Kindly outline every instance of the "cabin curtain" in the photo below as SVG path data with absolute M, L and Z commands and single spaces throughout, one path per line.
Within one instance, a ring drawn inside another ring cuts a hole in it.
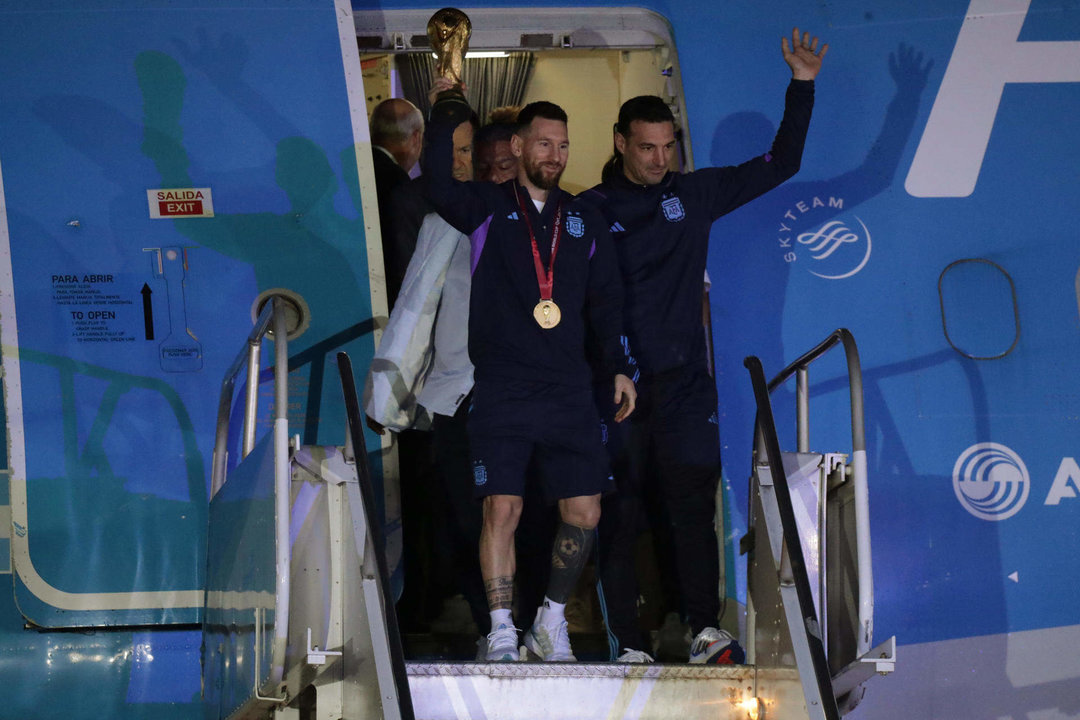
M 507 105 L 521 105 L 535 62 L 534 53 L 521 52 L 498 58 L 468 58 L 464 61 L 463 72 L 467 99 L 480 118 L 481 124 L 486 123 L 490 110 Z M 427 96 L 435 70 L 435 59 L 430 52 L 397 55 L 397 60 L 404 97 L 415 104 L 428 117 L 430 105 Z

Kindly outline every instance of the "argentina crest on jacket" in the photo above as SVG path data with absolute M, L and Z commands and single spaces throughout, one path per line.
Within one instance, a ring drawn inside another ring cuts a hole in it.
M 670 222 L 677 222 L 682 221 L 685 217 L 685 210 L 678 196 L 672 196 L 661 201 L 661 206 L 665 219 Z
M 573 214 L 568 214 L 565 223 L 566 231 L 572 236 L 576 238 L 582 238 L 585 232 L 585 227 L 583 219 L 579 215 Z

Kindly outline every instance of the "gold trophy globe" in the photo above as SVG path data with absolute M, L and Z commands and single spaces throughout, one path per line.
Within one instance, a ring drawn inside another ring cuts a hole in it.
M 463 70 L 464 57 L 468 50 L 468 44 L 471 33 L 471 22 L 466 14 L 460 10 L 448 7 L 439 10 L 432 15 L 427 26 L 427 33 L 431 47 L 436 56 L 436 76 L 450 80 L 454 84 L 454 88 L 439 93 L 439 99 L 449 99 L 453 97 L 464 99 Z

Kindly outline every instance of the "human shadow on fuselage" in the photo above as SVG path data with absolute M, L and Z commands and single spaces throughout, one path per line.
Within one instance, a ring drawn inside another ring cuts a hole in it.
M 803 254 L 796 235 L 828 222 L 887 190 L 892 184 L 903 151 L 910 137 L 932 63 L 904 43 L 888 57 L 888 68 L 897 89 L 887 107 L 878 135 L 862 164 L 833 178 L 807 182 L 789 181 L 720 220 L 713 227 L 708 268 L 712 285 L 712 319 L 721 410 L 720 426 L 723 445 L 734 450 L 723 460 L 740 475 L 750 457 L 755 410 L 743 359 L 749 354 L 760 358 L 769 377 L 810 347 L 785 349 L 782 338 L 783 320 L 792 270 L 802 270 L 807 260 L 787 261 L 787 252 Z M 770 145 L 776 129 L 761 113 L 740 111 L 720 121 L 714 132 L 710 158 L 714 166 L 731 165 L 759 153 Z M 809 142 L 840 141 L 828 138 L 827 131 L 811 122 Z M 823 326 L 818 341 L 836 328 Z M 745 488 L 736 488 L 737 494 L 744 507 Z M 773 400 L 782 402 L 782 390 Z
M 842 294 L 844 278 L 833 282 L 804 277 L 814 258 L 798 236 L 821 237 L 812 231 L 834 221 L 855 226 L 854 208 L 890 190 L 913 127 L 932 64 L 904 44 L 889 57 L 889 72 L 897 87 L 882 120 L 882 126 L 864 162 L 854 169 L 821 181 L 788 183 L 718 223 L 710 266 L 714 286 L 728 291 L 714 294 L 714 315 L 723 439 L 735 451 L 727 459 L 738 507 L 744 507 L 747 490 L 743 472 L 750 457 L 754 408 L 742 363 L 744 355 L 758 355 L 771 376 L 811 347 L 785 347 L 784 337 L 809 335 L 811 345 L 839 326 L 862 327 L 875 341 L 890 340 L 881 309 L 888 298 Z M 988 626 L 1006 627 L 1007 608 L 1000 584 L 991 593 L 980 579 L 1003 577 L 998 524 L 970 520 L 963 511 L 928 507 L 927 496 L 940 494 L 953 480 L 939 469 L 927 471 L 916 447 L 906 447 L 904 439 L 913 435 L 911 419 L 895 415 L 896 381 L 918 388 L 921 375 L 956 377 L 955 398 L 968 404 L 956 411 L 961 433 L 978 443 L 992 440 L 987 391 L 978 363 L 953 351 L 942 336 L 941 350 L 919 357 L 906 356 L 865 366 L 863 372 L 876 590 L 876 642 L 895 633 L 902 644 L 984 635 Z M 728 151 L 744 158 L 746 144 L 767 145 L 774 131 L 759 114 L 741 113 L 723 120 L 716 130 L 712 162 L 729 163 Z M 826 366 L 825 377 L 838 377 L 811 387 L 811 401 L 847 397 L 847 387 L 838 364 Z M 918 683 L 894 678 L 869 691 L 868 698 L 909 696 Z M 888 268 L 870 262 L 861 281 L 875 280 L 875 293 L 894 286 Z M 910 717 L 911 705 L 893 704 L 895 715 L 883 711 L 888 703 L 870 702 L 870 718 Z M 781 387 L 772 398 L 785 420 L 791 416 L 792 393 Z M 961 566 L 937 548 L 973 547 Z M 985 637 L 981 654 L 1004 658 L 1008 649 Z M 863 357 L 890 357 L 889 348 L 864 345 Z M 793 308 L 799 320 L 821 325 L 792 329 Z M 791 438 L 794 422 L 779 428 Z M 1011 680 L 1002 676 L 1000 687 L 1011 687 Z M 824 136 L 820 126 L 810 140 Z M 838 425 L 846 423 L 846 413 L 840 413 Z M 817 316 L 800 309 L 819 308 Z M 817 294 L 830 299 L 821 305 Z
M 793 335 L 784 318 L 793 306 L 817 307 L 817 291 L 835 299 L 853 268 L 876 273 L 870 254 L 869 238 L 853 210 L 890 189 L 913 129 L 933 62 L 903 43 L 887 57 L 888 71 L 896 89 L 883 114 L 879 131 L 861 165 L 823 180 L 786 183 L 716 223 L 710 253 L 713 336 L 715 343 L 722 440 L 727 452 L 724 459 L 733 498 L 731 516 L 746 506 L 755 408 L 743 360 L 748 354 L 759 357 L 770 377 L 840 326 L 858 325 L 871 303 L 859 304 L 854 297 L 825 307 L 816 315 L 801 310 L 799 319 L 820 325 L 800 328 L 796 335 L 809 337 L 806 347 L 785 348 L 784 337 Z M 879 441 L 870 456 L 872 478 L 903 476 L 914 482 L 916 470 L 880 389 L 868 381 L 865 396 L 868 437 Z M 723 119 L 715 129 L 710 158 L 713 165 L 732 165 L 768 147 L 776 130 L 761 113 L 740 112 Z M 793 396 L 789 390 L 780 387 L 773 395 L 783 447 L 794 450 Z M 850 224 L 849 237 L 864 234 L 859 244 L 817 246 L 824 235 Z M 828 128 L 812 122 L 809 143 L 843 142 L 842 138 L 830 138 Z M 979 381 L 969 383 L 973 413 L 986 406 L 985 390 Z M 878 605 L 883 615 L 906 618 L 904 608 L 890 607 L 887 597 Z M 823 269 L 849 248 L 858 254 L 848 257 L 842 269 Z M 889 369 L 891 374 L 915 372 L 922 361 L 911 361 L 902 367 Z M 796 285 L 793 274 L 814 271 L 822 280 L 800 277 Z M 949 363 L 951 356 L 935 358 L 933 364 Z M 825 366 L 826 377 L 843 362 Z M 793 287 L 808 297 L 790 297 Z M 880 554 L 891 557 L 890 550 L 878 547 Z M 879 526 L 874 533 L 896 529 Z M 815 255 L 827 262 L 816 265 Z

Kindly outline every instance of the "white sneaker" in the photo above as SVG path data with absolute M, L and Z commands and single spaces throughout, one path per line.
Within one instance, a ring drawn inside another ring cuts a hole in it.
M 623 654 L 617 657 L 616 662 L 625 663 L 634 663 L 641 664 L 654 662 L 654 658 L 647 653 L 643 651 L 625 648 Z
M 541 607 L 534 623 L 524 636 L 524 644 L 528 651 L 545 662 L 575 662 L 576 658 L 572 652 L 568 636 L 568 623 L 564 620 L 553 626 L 544 625 L 540 623 Z
M 743 664 L 745 660 L 745 653 L 737 641 L 726 631 L 707 626 L 691 641 L 689 661 L 692 664 Z
M 504 623 L 497 626 L 487 637 L 487 645 L 486 658 L 487 662 L 514 662 L 520 659 L 518 648 L 518 629 L 513 626 Z

